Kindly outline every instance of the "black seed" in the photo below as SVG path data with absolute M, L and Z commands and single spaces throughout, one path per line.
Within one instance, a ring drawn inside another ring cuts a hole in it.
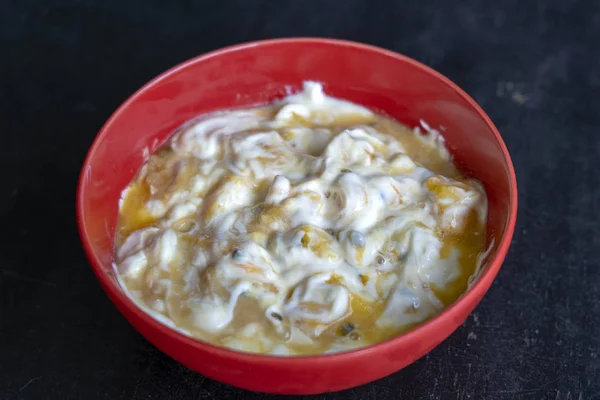
M 245 252 L 241 249 L 237 248 L 236 247 L 232 253 L 232 258 L 237 261 L 238 261 L 242 260 L 245 256 Z
M 345 336 L 352 332 L 355 328 L 355 326 L 351 323 L 346 323 L 341 326 L 340 331 L 341 336 Z
M 344 173 L 350 173 L 353 172 L 349 169 L 342 169 L 341 172 Z
M 403 262 L 407 259 L 408 253 L 408 251 L 404 250 L 399 254 L 398 259 L 399 261 Z
M 275 312 L 272 312 L 271 315 L 273 318 L 279 321 L 282 321 L 283 319 L 283 317 L 279 314 Z

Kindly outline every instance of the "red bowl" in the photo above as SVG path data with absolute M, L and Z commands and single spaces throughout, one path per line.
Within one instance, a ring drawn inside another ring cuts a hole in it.
M 188 61 L 160 75 L 131 96 L 111 117 L 99 132 L 83 164 L 77 194 L 77 214 L 80 236 L 93 270 L 105 291 L 121 312 L 138 331 L 158 348 L 188 367 L 210 378 L 250 390 L 275 393 L 310 394 L 341 390 L 376 380 L 399 370 L 425 355 L 459 327 L 485 294 L 499 270 L 507 252 L 513 235 L 517 211 L 517 187 L 512 161 L 499 133 L 489 118 L 474 100 L 448 79 L 431 69 L 407 57 L 377 47 L 337 40 L 301 38 L 271 40 L 238 45 L 215 51 Z M 482 182 L 487 192 L 489 203 L 487 235 L 493 246 L 484 270 L 475 284 L 458 300 L 439 315 L 405 334 L 382 343 L 350 352 L 322 356 L 288 357 L 249 354 L 218 347 L 188 337 L 165 326 L 141 310 L 125 295 L 116 281 L 112 268 L 114 235 L 120 195 L 150 153 L 159 147 L 177 127 L 200 114 L 222 109 L 238 108 L 266 103 L 283 96 L 291 89 L 299 90 L 304 80 L 323 81 L 326 93 L 364 105 L 412 126 L 422 119 L 434 127 L 441 127 L 449 149 L 462 172 Z

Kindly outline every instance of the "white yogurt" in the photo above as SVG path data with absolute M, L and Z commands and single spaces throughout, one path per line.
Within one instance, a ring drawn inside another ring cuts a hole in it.
M 385 302 L 383 312 L 376 322 L 377 327 L 402 327 L 423 321 L 439 312 L 444 306 L 429 287 L 443 288 L 459 276 L 459 250 L 453 248 L 449 257 L 442 257 L 441 231 L 461 228 L 465 217 L 474 210 L 481 221 L 486 219 L 487 203 L 482 187 L 443 178 L 457 196 L 442 198 L 427 190 L 426 180 L 435 174 L 413 161 L 400 141 L 369 126 L 354 126 L 337 133 L 325 128 L 290 126 L 299 118 L 317 125 L 325 125 L 347 115 L 367 121 L 376 117 L 369 110 L 361 106 L 325 95 L 320 84 L 306 81 L 303 92 L 284 98 L 273 120 L 251 110 L 227 112 L 203 117 L 186 125 L 169 141 L 175 156 L 196 158 L 201 166 L 188 187 L 181 187 L 165 201 L 153 200 L 146 205 L 149 212 L 159 218 L 154 226 L 131 233 L 116 251 L 116 269 L 123 281 L 140 279 L 154 269 L 160 269 L 164 275 L 183 276 L 185 297 L 179 305 L 189 311 L 188 325 L 212 335 L 225 334 L 221 343 L 234 349 L 279 354 L 294 354 L 286 343 L 310 344 L 329 326 L 351 315 L 351 301 L 355 295 L 364 300 Z M 276 341 L 261 333 L 269 327 L 251 325 L 233 334 L 227 330 L 234 321 L 236 306 L 242 295 L 255 299 L 276 331 L 284 332 L 282 320 L 291 324 L 286 340 Z M 185 218 L 195 220 L 196 233 L 210 238 L 207 245 L 195 247 L 182 244 L 183 233 L 174 230 L 174 223 Z M 438 150 L 443 157 L 449 157 L 440 134 L 423 122 L 423 144 Z M 146 306 L 169 320 L 169 310 L 161 298 Z M 218 290 L 206 290 L 201 274 L 208 274 L 217 281 Z M 338 343 L 326 351 L 333 352 L 368 344 Z

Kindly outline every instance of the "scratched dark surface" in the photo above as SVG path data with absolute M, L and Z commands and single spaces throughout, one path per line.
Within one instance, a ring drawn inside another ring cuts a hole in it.
M 278 397 L 246 392 L 203 378 L 160 353 L 134 330 L 109 302 L 89 269 L 76 232 L 74 205 L 76 180 L 85 153 L 100 125 L 129 94 L 160 72 L 194 55 L 242 41 L 283 36 L 324 36 L 358 40 L 402 52 L 432 66 L 458 83 L 482 105 L 498 126 L 512 154 L 518 176 L 520 209 L 514 243 L 497 279 L 477 310 L 455 334 L 424 358 L 393 376 L 352 390 L 314 397 L 322 399 L 593 399 L 600 398 L 600 209 L 600 2 L 596 1 L 548 0 L 530 1 L 395 1 L 279 2 L 267 1 L 203 2 L 117 1 L 6 0 L 0 3 L 0 123 L 2 134 L 0 217 L 3 225 L 0 256 L 0 399 L 274 399 Z

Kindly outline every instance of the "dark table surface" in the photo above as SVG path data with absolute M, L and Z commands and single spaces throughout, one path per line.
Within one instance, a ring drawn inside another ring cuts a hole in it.
M 0 159 L 2 174 L 0 215 L 3 227 L 0 256 L 0 399 L 270 399 L 274 397 L 244 391 L 209 380 L 179 365 L 149 344 L 124 319 L 106 297 L 89 268 L 78 239 L 74 208 L 76 180 L 87 148 L 103 122 L 127 96 L 158 73 L 192 56 L 237 42 L 283 36 L 327 36 L 362 41 L 402 52 L 432 66 L 455 81 L 477 100 L 497 124 L 512 155 L 518 176 L 520 209 L 514 240 L 505 264 L 490 291 L 465 324 L 435 350 L 406 369 L 374 383 L 343 392 L 319 396 L 324 399 L 600 399 L 600 199 L 600 3 L 596 1 L 549 0 L 527 1 L 297 1 L 241 0 L 233 2 L 161 1 L 11 0 L 0 2 L 0 124 L 5 151 Z

